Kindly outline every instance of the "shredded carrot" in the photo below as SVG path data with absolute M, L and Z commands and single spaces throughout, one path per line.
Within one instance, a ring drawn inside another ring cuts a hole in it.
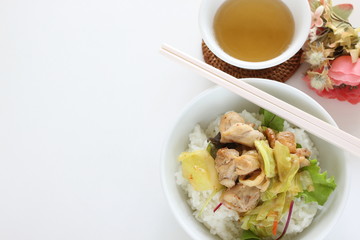
M 278 221 L 276 220 L 275 220 L 273 225 L 272 234 L 275 236 L 277 232 L 278 225 Z

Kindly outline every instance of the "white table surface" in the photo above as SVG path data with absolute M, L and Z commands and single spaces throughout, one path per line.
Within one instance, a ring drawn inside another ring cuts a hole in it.
M 0 5 L 0 236 L 0 240 L 99 239 L 162 239 L 185 240 L 190 238 L 181 228 L 170 211 L 161 188 L 159 162 L 162 144 L 168 129 L 182 107 L 192 98 L 212 84 L 188 69 L 162 56 L 158 52 L 161 43 L 166 42 L 201 59 L 201 39 L 198 28 L 197 17 L 200 0 L 130 0 L 1 0 Z M 358 234 L 358 224 L 360 189 L 357 185 L 360 181 L 360 161 L 353 156 L 349 162 L 352 185 L 348 203 L 341 218 L 327 239 L 354 239 Z M 334 118 L 342 129 L 360 137 L 360 106 L 321 98 L 307 88 L 301 77 L 302 69 L 287 83 L 304 91 L 317 100 Z M 348 0 L 356 6 L 351 21 L 356 26 L 360 26 L 360 1 Z

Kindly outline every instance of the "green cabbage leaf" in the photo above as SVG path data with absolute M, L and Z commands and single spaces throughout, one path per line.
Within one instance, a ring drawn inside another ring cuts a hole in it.
M 326 171 L 322 173 L 321 172 L 319 165 L 318 167 L 318 162 L 315 158 L 314 160 L 310 160 L 310 165 L 305 167 L 300 170 L 304 171 L 308 172 L 310 176 L 312 181 L 312 185 L 311 189 L 305 189 L 303 192 L 299 193 L 297 197 L 303 197 L 307 203 L 310 202 L 316 202 L 320 205 L 324 205 L 331 193 L 335 190 L 336 186 L 335 182 L 334 177 L 328 177 Z
M 240 239 L 241 240 L 260 240 L 260 237 L 259 237 L 249 230 L 245 230 L 245 232 L 244 230 Z
M 259 112 L 259 113 L 264 115 L 263 116 L 262 126 L 265 126 L 273 129 L 277 131 L 283 131 L 284 121 L 284 119 L 283 119 L 278 116 L 266 110 L 261 108 Z
M 223 188 L 218 179 L 218 175 L 215 166 L 215 162 L 213 158 L 208 151 L 204 150 L 199 150 L 191 152 L 185 152 L 181 153 L 178 159 L 182 164 L 182 173 L 184 178 L 187 179 L 196 191 L 219 190 Z
M 285 182 L 288 175 L 288 173 L 291 168 L 291 158 L 289 148 L 283 144 L 278 141 L 275 142 L 274 151 L 274 155 L 276 163 L 278 173 L 280 181 L 283 182 Z
M 296 155 L 290 153 L 288 147 L 284 145 L 277 141 L 276 141 L 274 149 L 274 154 L 277 170 L 278 176 L 271 179 L 270 185 L 268 189 L 261 195 L 261 200 L 264 201 L 270 200 L 276 197 L 280 193 L 289 191 L 294 197 L 303 189 L 301 185 L 297 184 L 300 179 L 296 177 L 300 168 L 299 159 Z
M 275 176 L 276 174 L 276 167 L 274 158 L 273 153 L 273 149 L 269 146 L 267 141 L 263 140 L 256 140 L 254 143 L 256 148 L 260 154 L 263 162 L 264 170 L 266 177 L 271 178 Z

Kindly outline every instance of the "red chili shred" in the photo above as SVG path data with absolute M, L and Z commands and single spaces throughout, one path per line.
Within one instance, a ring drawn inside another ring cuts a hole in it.
M 220 203 L 215 207 L 216 208 L 212 211 L 215 212 L 221 207 L 222 203 Z

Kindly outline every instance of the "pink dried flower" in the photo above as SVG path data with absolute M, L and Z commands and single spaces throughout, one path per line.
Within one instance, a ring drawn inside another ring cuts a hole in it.
M 332 0 L 309 0 L 310 5 L 312 12 L 312 23 L 309 38 L 304 47 L 304 51 L 303 60 L 311 64 L 304 79 L 308 84 L 310 88 L 314 89 L 318 95 L 328 98 L 333 98 L 342 101 L 347 101 L 353 104 L 360 103 L 360 28 L 354 29 L 348 20 L 353 8 L 352 4 L 340 4 L 333 7 Z
M 323 19 L 321 17 L 324 11 L 324 6 L 320 5 L 322 6 L 320 6 L 316 9 L 314 13 L 312 13 L 312 23 L 311 28 L 316 27 L 322 27 L 324 22 L 323 23 Z
M 331 99 L 336 99 L 340 101 L 346 101 L 352 104 L 355 104 L 360 103 L 360 88 L 351 89 L 350 87 L 345 87 L 343 88 L 335 88 L 328 90 L 324 90 L 326 89 L 320 90 L 314 89 L 315 91 L 319 96 Z M 308 76 L 305 76 L 304 80 L 308 83 L 308 84 L 312 89 L 311 85 L 310 80 Z
M 346 55 L 348 56 L 341 56 L 337 58 L 333 61 L 330 69 L 329 70 L 328 74 L 332 81 L 334 85 L 338 85 L 345 84 L 351 86 L 356 86 L 360 85 L 360 61 L 359 59 L 354 63 L 353 64 L 351 56 Z
M 337 99 L 341 101 L 347 101 L 353 104 L 360 103 L 360 58 L 354 64 L 352 61 L 351 56 L 347 55 L 345 56 L 341 56 L 332 61 L 332 64 L 327 74 L 329 78 L 326 78 L 325 73 L 318 70 L 314 72 L 308 72 L 304 79 L 312 89 L 314 89 L 318 95 L 324 97 L 332 99 Z M 334 85 L 330 88 L 329 84 Z

